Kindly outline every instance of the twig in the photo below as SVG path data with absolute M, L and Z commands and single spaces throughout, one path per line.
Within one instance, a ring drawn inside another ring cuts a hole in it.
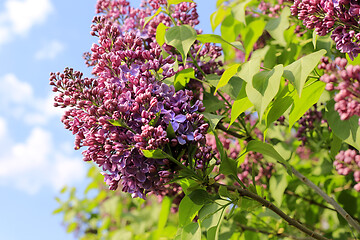
M 297 177 L 304 183 L 309 187 L 311 188 L 318 194 L 327 202 L 332 205 L 339 214 L 355 229 L 360 233 L 360 227 L 359 223 L 354 220 L 334 199 L 329 196 L 324 192 L 316 185 L 303 175 L 291 166 L 292 173 Z
M 329 239 L 309 229 L 301 223 L 295 220 L 286 214 L 280 209 L 270 202 L 256 194 L 246 189 L 241 188 L 236 186 L 229 186 L 217 183 L 214 183 L 213 186 L 218 187 L 223 186 L 227 188 L 228 190 L 233 191 L 237 191 L 240 195 L 241 196 L 245 196 L 250 198 L 260 203 L 267 208 L 271 210 L 286 221 L 291 225 L 295 227 L 309 236 L 315 239 L 324 240 L 329 240 Z

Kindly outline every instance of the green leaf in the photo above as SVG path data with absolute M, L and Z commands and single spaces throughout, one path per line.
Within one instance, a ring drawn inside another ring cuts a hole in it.
M 357 57 L 353 59 L 355 60 L 351 60 L 349 56 L 347 55 L 349 54 L 346 54 L 346 58 L 348 62 L 348 64 L 355 65 L 360 65 L 360 55 Z
M 224 109 L 226 107 L 225 102 L 220 100 L 215 96 L 212 94 L 205 92 L 204 91 L 203 101 L 203 105 L 205 108 L 205 112 L 214 112 L 220 109 Z
M 219 9 L 210 15 L 210 20 L 212 31 L 214 32 L 215 30 L 224 19 L 230 12 L 230 8 L 225 9 L 223 8 L 217 8 Z
M 241 33 L 245 50 L 246 55 L 245 56 L 245 60 L 247 60 L 249 56 L 253 49 L 253 47 L 256 42 L 262 34 L 266 24 L 263 19 L 259 19 L 252 22 L 245 28 L 242 29 Z
M 78 226 L 77 222 L 74 222 L 70 223 L 67 227 L 67 233 L 69 233 L 75 231 L 75 230 Z
M 170 208 L 172 203 L 172 200 L 168 197 L 164 197 L 162 201 L 161 211 L 160 211 L 158 223 L 158 230 L 161 231 L 165 228 L 166 223 L 170 212 Z
M 154 15 L 150 16 L 144 18 L 145 21 L 143 26 L 144 28 L 147 24 L 149 22 L 156 16 L 161 12 L 162 12 L 162 8 L 160 7 L 156 12 Z
M 186 60 L 187 54 L 192 44 L 195 42 L 197 34 L 196 32 L 191 26 L 187 25 L 182 25 L 180 26 L 175 26 L 167 30 L 165 34 L 165 42 L 169 45 L 173 46 L 176 50 L 180 52 L 182 56 L 184 61 Z
M 149 126 L 155 126 L 157 123 L 160 117 L 161 111 L 160 111 L 155 114 L 155 118 L 151 120 L 150 119 Z
M 195 204 L 200 205 L 204 205 L 209 203 L 212 202 L 212 201 L 207 191 L 206 191 L 202 189 L 195 189 L 195 190 L 188 194 L 188 196 Z
M 231 159 L 226 156 L 227 157 L 225 157 L 221 159 L 220 168 L 219 172 L 225 175 L 231 175 L 235 177 L 237 177 L 237 172 L 238 174 L 237 168 L 237 164 L 235 160 Z
M 169 122 L 169 124 L 166 130 L 167 134 L 167 137 L 171 139 L 174 138 L 176 137 L 174 136 L 176 136 L 173 128 L 171 122 Z
M 266 127 L 268 128 L 272 122 L 276 121 L 279 117 L 283 115 L 286 110 L 288 110 L 293 103 L 293 99 L 292 96 L 294 94 L 294 90 L 292 93 L 289 93 L 289 89 L 288 85 L 284 87 L 284 88 L 280 95 L 277 97 L 271 106 L 267 114 L 266 119 Z
M 238 44 L 235 45 L 227 41 L 220 36 L 215 34 L 200 34 L 202 35 L 197 35 L 197 40 L 203 43 L 212 43 L 227 44 L 239 50 L 244 51 L 244 49 L 240 43 L 240 45 Z
M 220 79 L 220 80 L 217 85 L 214 94 L 215 94 L 217 90 L 221 87 L 225 86 L 227 84 L 231 77 L 233 77 L 238 71 L 240 64 L 235 64 L 225 70 Z
M 293 94 L 294 103 L 289 116 L 289 129 L 292 127 L 295 122 L 303 116 L 306 111 L 318 101 L 321 95 L 325 88 L 325 83 L 321 82 L 322 81 L 317 81 L 304 88 L 301 97 L 299 98 L 297 94 Z
M 214 131 L 217 125 L 222 118 L 224 118 L 224 116 L 220 116 L 218 115 L 205 112 L 201 113 L 203 114 L 208 121 L 209 121 L 211 130 Z
M 246 87 L 246 92 L 249 99 L 254 105 L 258 113 L 260 121 L 266 108 L 272 100 L 276 95 L 279 89 L 280 83 L 281 78 L 283 73 L 283 65 L 276 65 L 273 70 L 269 71 L 265 70 L 254 75 L 252 81 L 249 81 Z
M 242 88 L 239 93 L 236 100 L 234 102 L 232 106 L 231 113 L 231 120 L 229 126 L 230 127 L 235 121 L 239 115 L 248 109 L 254 105 L 250 102 L 250 101 L 246 95 L 245 89 L 246 87 L 246 83 L 243 83 Z
M 284 36 L 284 32 L 289 26 L 289 17 L 291 12 L 290 11 L 289 7 L 285 7 L 282 11 L 280 17 L 271 19 L 267 24 L 265 28 L 266 31 L 275 39 L 278 44 L 282 46 L 286 46 L 286 41 Z
M 107 120 L 114 126 L 116 126 L 128 128 L 128 126 L 123 120 L 119 120 L 109 119 L 111 120 Z
M 159 46 L 161 47 L 165 42 L 165 38 L 166 30 L 170 27 L 168 27 L 162 23 L 159 23 L 158 27 L 157 25 L 156 34 L 156 40 Z
M 160 149 L 157 149 L 153 150 L 142 150 L 143 155 L 148 158 L 159 159 L 163 159 L 167 158 L 167 154 L 161 150 Z
M 292 175 L 291 168 L 291 167 L 287 161 L 277 152 L 273 146 L 267 143 L 256 140 L 253 140 L 249 142 L 246 149 L 247 152 L 252 151 L 257 152 L 272 158 L 274 159 L 280 163 L 287 168 L 287 171 L 289 175 Z
M 230 14 L 223 21 L 220 28 L 222 38 L 229 42 L 234 42 L 239 35 L 243 24 L 238 21 Z M 231 46 L 227 45 L 222 45 L 223 51 L 225 56 L 225 60 L 229 60 L 234 58 L 235 56 L 235 52 Z
M 318 39 L 318 35 L 317 35 L 315 30 L 313 30 L 312 38 L 312 42 L 314 47 L 315 50 L 316 48 L 316 44 Z
M 193 68 L 186 68 L 188 69 L 184 69 L 176 74 L 175 77 L 174 86 L 176 91 L 177 91 L 185 87 L 188 82 L 189 84 L 189 82 L 191 78 L 195 78 L 195 72 Z
M 274 199 L 277 206 L 278 207 L 282 206 L 281 205 L 284 193 L 285 190 L 288 185 L 287 176 L 284 174 L 277 174 L 279 173 L 272 175 L 269 182 L 270 186 L 269 188 L 272 198 Z
M 219 89 L 224 93 L 226 93 L 230 98 L 235 100 L 240 92 L 241 88 L 242 89 L 244 81 L 239 77 L 235 75 L 229 80 L 228 84 L 221 88 Z
M 360 127 L 358 123 L 358 121 L 359 117 L 355 116 L 354 116 L 347 120 L 341 120 L 339 114 L 334 108 L 334 104 L 335 104 L 334 100 L 332 100 L 328 102 L 326 106 L 327 112 L 325 113 L 325 117 L 329 124 L 334 134 L 338 137 L 359 150 L 360 150 Z
M 246 62 L 243 65 L 242 63 L 241 69 L 238 73 L 237 76 L 244 80 L 244 81 L 248 83 L 252 81 L 254 75 L 260 71 L 261 58 L 252 58 L 251 60 Z
M 232 9 L 232 13 L 235 18 L 236 19 L 246 25 L 245 12 L 246 6 L 253 0 L 247 0 L 243 2 L 241 2 L 235 5 Z
M 192 2 L 193 4 L 193 1 L 191 0 L 168 0 L 168 5 L 174 4 L 174 5 L 184 2 Z
M 318 64 L 323 55 L 327 52 L 323 49 L 321 50 L 313 53 L 301 58 L 300 59 L 285 67 L 284 72 L 284 78 L 285 78 L 292 82 L 292 83 L 295 87 L 299 95 L 300 96 L 301 96 L 302 90 L 306 81 L 306 80 L 309 75 Z
M 181 227 L 186 225 L 192 222 L 192 221 L 197 214 L 200 209 L 201 209 L 203 205 L 199 205 L 194 203 L 188 196 L 185 196 L 181 201 L 179 207 L 179 224 Z
M 330 154 L 331 157 L 334 158 L 335 158 L 335 157 L 340 150 L 341 149 L 342 141 L 341 139 L 334 134 L 333 135 L 333 139 L 331 143 Z
M 184 227 L 182 231 L 181 240 L 201 240 L 201 229 L 198 223 L 196 222 L 192 223 L 191 223 Z
M 218 239 L 220 225 L 224 217 L 225 205 L 228 205 L 228 202 L 224 200 L 219 199 L 214 203 L 206 205 L 199 211 L 199 218 L 201 226 L 207 229 L 207 240 L 213 240 Z

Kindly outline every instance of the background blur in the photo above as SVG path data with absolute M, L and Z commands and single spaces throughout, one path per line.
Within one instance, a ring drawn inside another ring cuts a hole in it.
M 62 71 L 67 66 L 83 72 L 85 76 L 90 76 L 90 70 L 86 67 L 82 58 L 82 54 L 90 49 L 92 43 L 98 39 L 89 35 L 91 22 L 95 12 L 96 0 L 0 0 L 0 240 L 17 240 L 21 239 L 32 240 L 60 240 L 75 239 L 74 235 L 68 235 L 61 223 L 62 215 L 52 215 L 52 211 L 58 206 L 55 199 L 63 185 L 74 186 L 81 190 L 85 187 L 87 182 L 85 178 L 88 164 L 82 161 L 81 151 L 73 151 L 73 139 L 72 133 L 64 129 L 60 121 L 62 110 L 52 107 L 52 94 L 48 79 L 50 72 Z M 216 0 L 198 0 L 198 12 L 200 16 L 200 27 L 206 33 L 211 33 L 209 18 L 211 13 L 215 11 Z M 130 0 L 132 6 L 138 6 L 141 0 Z

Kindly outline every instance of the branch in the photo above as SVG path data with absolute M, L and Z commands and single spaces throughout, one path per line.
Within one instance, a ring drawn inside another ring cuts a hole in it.
M 266 234 L 267 235 L 271 235 L 269 234 L 275 235 L 281 237 L 286 237 L 297 240 L 307 240 L 310 238 L 302 238 L 295 236 L 284 233 L 281 233 L 271 232 L 261 229 L 250 227 L 243 224 L 237 223 L 238 226 L 244 231 L 250 231 L 258 233 Z
M 355 229 L 360 233 L 360 227 L 359 223 L 354 220 L 334 199 L 329 196 L 324 192 L 316 185 L 303 175 L 295 169 L 296 168 L 291 167 L 292 173 L 297 177 L 304 183 L 309 187 L 311 188 L 318 194 L 327 202 L 332 205 L 339 214 Z
M 229 186 L 217 183 L 214 183 L 213 186 L 218 187 L 223 186 L 227 188 L 228 190 L 233 191 L 237 191 L 240 195 L 241 196 L 245 196 L 250 198 L 260 203 L 267 208 L 271 210 L 286 221 L 291 225 L 303 232 L 309 236 L 315 239 L 324 240 L 329 240 L 328 238 L 324 237 L 317 233 L 309 229 L 305 226 L 299 222 L 290 217 L 277 207 L 270 202 L 256 194 L 246 189 L 234 186 Z

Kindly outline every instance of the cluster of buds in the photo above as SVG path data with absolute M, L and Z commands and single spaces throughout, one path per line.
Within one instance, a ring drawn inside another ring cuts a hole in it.
M 341 151 L 336 155 L 334 163 L 333 163 L 338 173 L 342 175 L 346 175 L 353 174 L 354 179 L 356 183 L 357 184 L 353 187 L 356 191 L 360 192 L 360 155 L 358 151 L 350 149 L 349 149 L 345 151 Z
M 336 90 L 339 92 L 334 96 L 335 104 L 335 110 L 339 112 L 341 120 L 346 120 L 355 115 L 360 116 L 360 66 L 347 65 L 347 60 L 343 58 L 337 58 L 332 62 L 326 57 L 322 59 L 320 65 L 317 67 L 320 69 L 324 69 L 325 74 L 319 79 L 326 83 L 326 90 L 331 91 Z M 360 119 L 359 124 L 360 126 Z
M 359 45 L 360 39 L 360 31 L 359 27 L 360 17 L 360 5 L 358 1 L 348 0 L 341 0 L 337 1 L 331 0 L 303 0 L 305 1 L 295 0 L 291 8 L 292 15 L 297 16 L 299 20 L 302 20 L 304 25 L 309 29 L 314 29 L 318 35 L 323 36 L 331 32 L 332 32 L 331 37 L 336 43 L 336 48 L 343 53 L 347 53 L 352 60 L 360 53 L 360 49 Z

